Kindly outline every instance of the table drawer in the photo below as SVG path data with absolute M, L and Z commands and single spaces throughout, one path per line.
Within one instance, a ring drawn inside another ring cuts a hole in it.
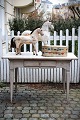
M 30 62 L 32 61 L 26 61 L 25 59 L 24 63 L 24 67 L 55 67 L 56 65 L 56 61 L 34 61 Z

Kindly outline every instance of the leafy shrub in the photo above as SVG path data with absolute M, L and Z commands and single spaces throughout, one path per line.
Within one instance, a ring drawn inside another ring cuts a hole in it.
M 9 22 L 10 31 L 14 30 L 14 33 L 16 36 L 17 32 L 18 31 L 19 31 L 23 32 L 25 27 L 25 21 L 24 20 L 19 18 L 20 19 L 14 18 L 12 19 L 10 19 Z
M 68 30 L 69 28 L 69 33 L 71 36 L 72 32 L 72 28 L 75 28 L 75 32 L 77 36 L 78 30 L 79 25 L 80 27 L 80 18 L 78 19 L 68 19 L 66 20 L 60 19 L 57 21 L 53 21 L 54 29 L 54 30 L 58 32 L 59 35 L 60 30 L 63 30 L 63 34 L 65 34 L 67 28 Z
M 44 22 L 38 19 L 35 20 L 35 19 L 30 18 L 26 19 L 14 18 L 12 19 L 10 19 L 9 22 L 10 31 L 13 30 L 14 30 L 14 34 L 17 35 L 17 31 L 20 31 L 21 33 L 25 30 L 31 30 L 32 31 L 39 27 L 41 27 L 43 23 Z

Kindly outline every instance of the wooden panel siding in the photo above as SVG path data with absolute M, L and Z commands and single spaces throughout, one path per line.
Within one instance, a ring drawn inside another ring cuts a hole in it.
M 59 34 L 58 36 L 56 31 L 54 31 L 54 35 L 52 36 L 50 36 L 50 38 L 48 42 L 49 46 L 51 43 L 51 41 L 53 41 L 53 45 L 57 45 L 58 44 L 63 45 L 64 43 L 67 47 L 68 45 L 68 50 L 71 50 L 69 51 L 75 54 L 75 48 L 78 48 L 78 54 L 77 52 L 78 60 L 73 60 L 70 65 L 70 73 L 71 81 L 69 82 L 74 83 L 79 83 L 80 81 L 80 50 L 79 52 L 80 46 L 80 26 L 78 29 L 78 34 L 79 35 L 75 36 L 75 28 L 72 28 L 72 33 L 71 37 L 69 34 L 69 30 L 67 28 L 66 33 L 67 34 L 63 35 L 63 31 L 61 29 L 60 32 L 60 36 Z M 45 83 L 47 82 L 62 83 L 62 68 L 33 68 L 35 67 L 31 68 L 27 67 L 29 68 L 19 68 L 18 70 L 19 74 L 18 81 L 20 83 L 40 83 L 45 82 Z M 5 82 L 9 82 L 9 61 L 7 60 L 1 59 L 2 53 L 4 54 L 2 47 L 4 45 L 0 44 L 1 53 L 0 54 L 1 65 L 0 69 L 1 73 L 1 81 Z M 8 51 L 8 46 L 9 40 L 7 35 L 7 31 L 6 33 L 6 45 L 5 43 L 6 49 L 6 54 Z M 26 52 L 27 46 L 28 45 L 24 45 L 24 52 Z M 12 31 L 11 38 L 14 36 L 14 31 Z M 32 50 L 32 46 L 30 43 L 30 53 Z M 75 42 L 78 42 L 78 46 L 76 46 Z M 38 48 L 38 42 L 37 44 L 37 50 Z M 12 53 L 14 50 L 15 49 L 12 49 Z M 0 36 L 0 41 L 1 39 L 1 35 Z M 18 34 L 19 36 L 19 31 Z M 0 33 L 1 34 L 1 31 Z M 43 46 L 43 43 L 42 44 Z

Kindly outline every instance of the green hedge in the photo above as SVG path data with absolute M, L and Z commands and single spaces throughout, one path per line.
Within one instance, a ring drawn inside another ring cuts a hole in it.
M 29 30 L 33 31 L 34 30 L 38 27 L 41 27 L 43 23 L 44 22 L 38 19 L 34 19 L 30 18 L 26 19 L 14 18 L 13 19 L 9 19 L 9 23 L 10 31 L 13 30 L 14 30 L 14 34 L 17 35 L 17 31 L 20 31 L 21 33 L 25 30 Z
M 69 33 L 71 36 L 72 32 L 72 28 L 75 28 L 75 32 L 77 36 L 78 30 L 79 25 L 80 27 L 80 19 L 70 19 L 62 20 L 64 19 L 60 19 L 57 21 L 52 21 L 52 22 L 54 26 L 54 30 L 58 32 L 59 35 L 60 30 L 63 30 L 63 34 L 65 34 L 67 28 L 68 30 L 69 28 Z

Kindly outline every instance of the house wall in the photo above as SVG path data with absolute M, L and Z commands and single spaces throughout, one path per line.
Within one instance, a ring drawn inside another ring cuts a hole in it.
M 14 0 L 14 6 L 17 7 L 21 7 L 26 6 L 30 4 L 34 3 L 33 0 Z
M 2 34 L 3 37 L 5 32 L 4 30 L 5 26 L 5 21 L 4 8 L 4 0 L 0 0 L 0 27 Z
M 10 18 L 14 17 L 14 13 L 13 0 L 0 0 L 0 26 L 2 38 L 3 43 L 5 41 L 6 31 L 6 30 L 9 31 L 8 19 L 12 19 Z
M 21 0 L 17 1 L 19 0 L 14 0 L 14 13 L 15 17 L 20 18 L 22 18 L 23 14 L 26 14 L 33 11 L 34 9 L 34 0 Z
M 23 7 L 21 10 L 22 15 L 23 14 L 27 14 L 35 10 L 35 7 L 33 6 L 26 6 L 28 7 Z
M 3 40 L 4 42 L 5 38 L 6 32 L 7 29 L 9 35 L 10 33 L 9 27 L 8 20 L 13 18 L 14 16 L 17 17 L 15 16 L 20 17 L 21 17 L 23 13 L 26 13 L 24 12 L 28 11 L 29 13 L 30 9 L 33 10 L 34 2 L 34 0 L 0 0 L 0 27 Z M 27 6 L 29 5 L 31 5 L 31 7 L 29 7 Z M 29 8 L 27 10 L 27 7 Z
M 13 18 L 14 16 L 14 3 L 13 5 L 14 1 L 15 0 L 6 0 L 5 3 L 5 27 L 9 32 L 9 29 L 8 20 Z
M 42 2 L 38 10 L 39 15 L 41 12 L 43 15 L 43 20 L 45 20 L 52 17 L 52 11 L 53 5 L 46 0 L 43 1 L 43 0 L 42 1 Z
M 79 8 L 80 11 L 80 4 L 71 4 L 73 5 L 67 4 L 69 5 L 64 5 L 63 7 L 63 5 L 58 8 L 57 6 L 57 8 L 53 8 L 52 13 L 53 19 L 59 19 L 60 15 L 63 19 L 74 18 L 74 15 L 71 9 L 69 8 L 72 6 L 74 6 L 73 10 L 74 9 L 78 12 L 76 9 L 77 8 Z M 74 10 L 75 16 L 75 18 L 79 18 L 75 11 Z

